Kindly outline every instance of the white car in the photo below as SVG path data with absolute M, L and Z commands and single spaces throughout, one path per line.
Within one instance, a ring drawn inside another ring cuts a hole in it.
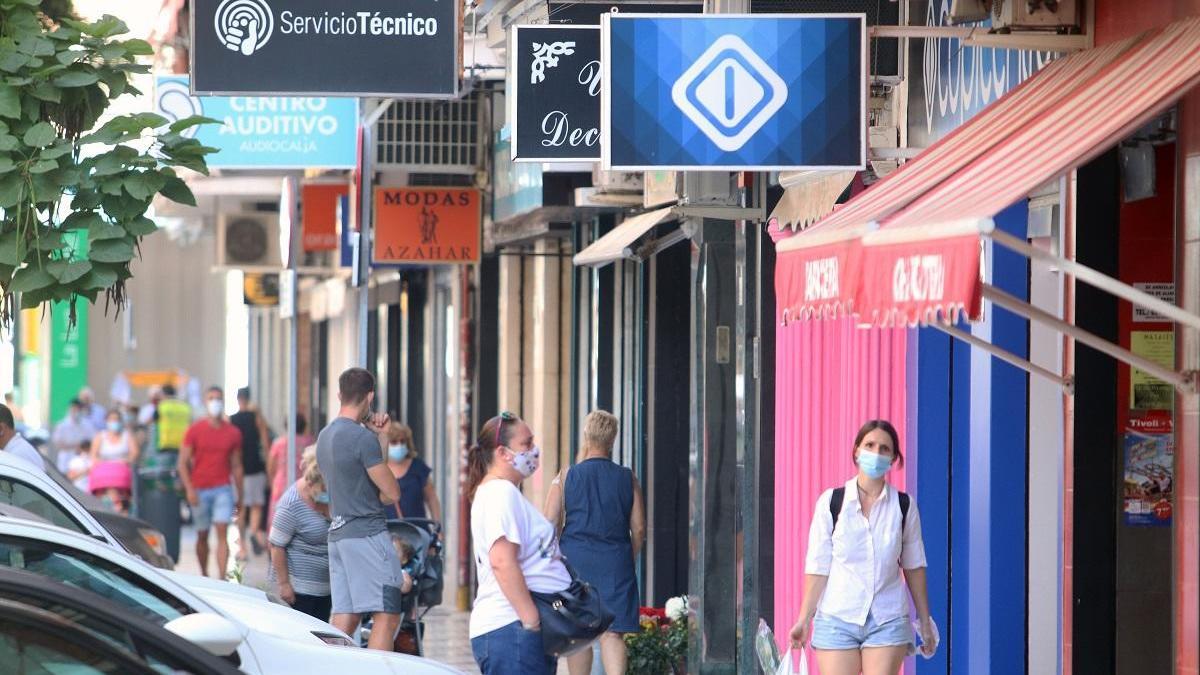
M 346 646 L 335 646 L 348 637 L 328 625 L 294 610 L 257 599 L 242 591 L 206 584 L 207 590 L 196 594 L 169 575 L 113 547 L 91 538 L 50 524 L 0 517 L 0 565 L 33 572 L 101 595 L 174 632 L 217 655 L 229 657 L 244 673 L 331 672 L 351 672 L 361 675 L 405 673 L 411 675 L 447 675 L 461 672 L 428 659 Z

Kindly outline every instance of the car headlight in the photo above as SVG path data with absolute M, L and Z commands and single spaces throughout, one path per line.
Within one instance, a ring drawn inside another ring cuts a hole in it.
M 315 631 L 312 634 L 328 645 L 355 647 L 354 643 L 343 636 Z
M 156 529 L 150 528 L 138 528 L 139 534 L 151 549 L 161 556 L 166 556 L 167 554 L 165 535 Z

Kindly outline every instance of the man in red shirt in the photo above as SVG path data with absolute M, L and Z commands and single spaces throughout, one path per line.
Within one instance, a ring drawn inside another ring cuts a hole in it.
M 227 529 L 236 511 L 241 509 L 242 499 L 243 469 L 241 455 L 242 436 L 240 431 L 224 417 L 223 390 L 213 385 L 205 394 L 207 417 L 194 423 L 188 428 L 179 451 L 178 472 L 192 509 L 193 519 L 197 532 L 196 552 L 202 576 L 207 574 L 208 552 L 208 530 L 215 525 L 217 543 L 216 548 L 217 578 L 224 578 L 227 572 L 228 556 Z

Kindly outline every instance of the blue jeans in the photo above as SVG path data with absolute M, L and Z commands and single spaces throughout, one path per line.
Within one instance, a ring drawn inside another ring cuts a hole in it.
M 526 630 L 518 621 L 472 639 L 471 644 L 474 657 L 483 675 L 553 675 L 556 671 L 556 659 L 544 653 L 541 632 Z

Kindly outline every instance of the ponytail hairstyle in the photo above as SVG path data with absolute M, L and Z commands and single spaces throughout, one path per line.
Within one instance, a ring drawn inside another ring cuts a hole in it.
M 494 459 L 496 448 L 507 445 L 511 440 L 516 423 L 520 419 L 510 412 L 502 412 L 486 422 L 481 429 L 475 444 L 468 450 L 466 487 L 465 492 L 469 501 L 473 501 L 476 490 L 488 472 Z

